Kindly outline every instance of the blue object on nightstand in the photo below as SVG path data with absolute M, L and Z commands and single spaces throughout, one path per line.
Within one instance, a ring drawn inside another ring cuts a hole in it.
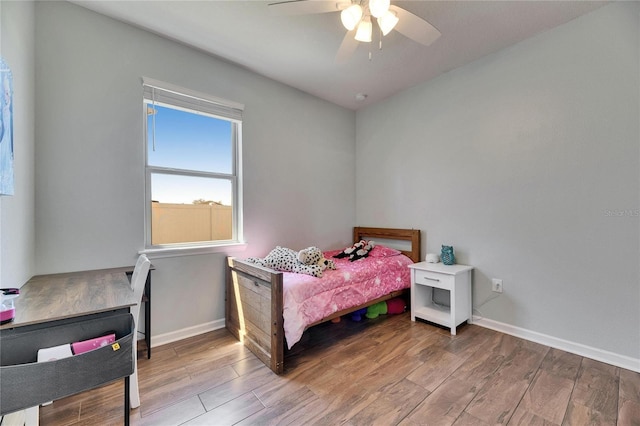
M 450 246 L 442 245 L 441 254 L 441 260 L 443 264 L 447 265 L 451 265 L 455 264 L 455 258 L 453 246 Z

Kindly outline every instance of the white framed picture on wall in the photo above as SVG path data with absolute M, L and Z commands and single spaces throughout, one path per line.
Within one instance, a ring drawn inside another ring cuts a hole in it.
M 0 57 L 0 105 L 1 109 L 0 120 L 0 195 L 14 195 L 14 167 L 13 128 L 13 83 L 11 71 L 4 59 Z

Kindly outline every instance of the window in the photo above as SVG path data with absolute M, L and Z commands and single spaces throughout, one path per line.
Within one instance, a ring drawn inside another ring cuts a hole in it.
M 243 105 L 237 104 L 146 78 L 143 81 L 145 128 L 146 165 L 145 169 L 146 239 L 147 251 L 234 244 L 242 241 L 241 133 Z

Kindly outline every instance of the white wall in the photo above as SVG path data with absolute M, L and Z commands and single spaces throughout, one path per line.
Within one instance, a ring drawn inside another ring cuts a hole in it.
M 441 243 L 454 244 L 460 261 L 475 265 L 474 301 L 480 316 L 634 358 L 640 358 L 639 218 L 607 216 L 607 212 L 639 209 L 638 5 L 615 4 L 447 74 L 359 112 L 355 114 L 196 51 L 66 3 L 42 2 L 36 4 L 36 117 L 35 190 L 37 274 L 131 264 L 143 243 L 142 165 L 143 161 L 140 76 L 144 75 L 244 103 L 245 229 L 249 247 L 241 256 L 264 255 L 273 245 L 338 247 L 349 241 L 353 224 L 420 228 L 426 231 L 426 252 L 438 251 Z M 223 319 L 222 254 L 154 260 L 154 336 Z M 30 267 L 8 268 L 7 236 L 16 216 L 7 221 L 7 201 L 2 199 L 2 277 L 28 272 Z M 488 302 L 490 277 L 504 278 L 505 294 Z M 16 24 L 28 39 L 32 23 L 27 19 Z M 19 239 L 27 252 L 33 229 Z M 8 19 L 3 1 L 3 49 Z
M 13 109 L 14 113 L 13 126 L 15 196 L 0 196 L 0 287 L 20 287 L 33 275 L 34 269 L 35 240 L 34 225 L 34 120 L 34 2 L 10 2 L 2 1 L 0 5 L 0 54 L 11 69 L 13 78 Z
M 232 254 L 240 256 L 263 256 L 277 244 L 299 249 L 314 244 L 324 247 L 340 247 L 350 241 L 355 217 L 355 170 L 355 118 L 354 113 L 189 48 L 65 2 L 38 2 L 36 6 L 36 253 L 38 274 L 134 264 L 138 250 L 143 249 L 144 174 L 141 76 L 146 76 L 245 104 L 243 131 L 245 237 L 249 244 L 245 252 Z M 153 337 L 224 319 L 223 254 L 153 259 Z
M 357 113 L 356 137 L 357 181 L 356 223 L 419 228 L 425 231 L 427 252 L 439 252 L 441 244 L 453 244 L 459 262 L 474 265 L 474 314 L 513 326 L 640 360 L 640 221 L 639 41 L 638 4 L 612 4 L 585 16 L 413 88 Z M 504 293 L 491 301 L 490 278 L 504 279 Z M 622 212 L 623 217 L 612 217 L 610 212 Z

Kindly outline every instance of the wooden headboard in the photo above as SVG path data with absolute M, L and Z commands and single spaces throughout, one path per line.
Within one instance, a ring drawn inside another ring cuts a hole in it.
M 354 227 L 353 234 L 353 241 L 356 242 L 362 239 L 379 239 L 398 240 L 409 241 L 411 245 L 411 250 L 399 250 L 404 254 L 410 258 L 416 263 L 421 261 L 421 235 L 420 230 L 414 229 L 399 229 L 387 228 L 365 227 Z

